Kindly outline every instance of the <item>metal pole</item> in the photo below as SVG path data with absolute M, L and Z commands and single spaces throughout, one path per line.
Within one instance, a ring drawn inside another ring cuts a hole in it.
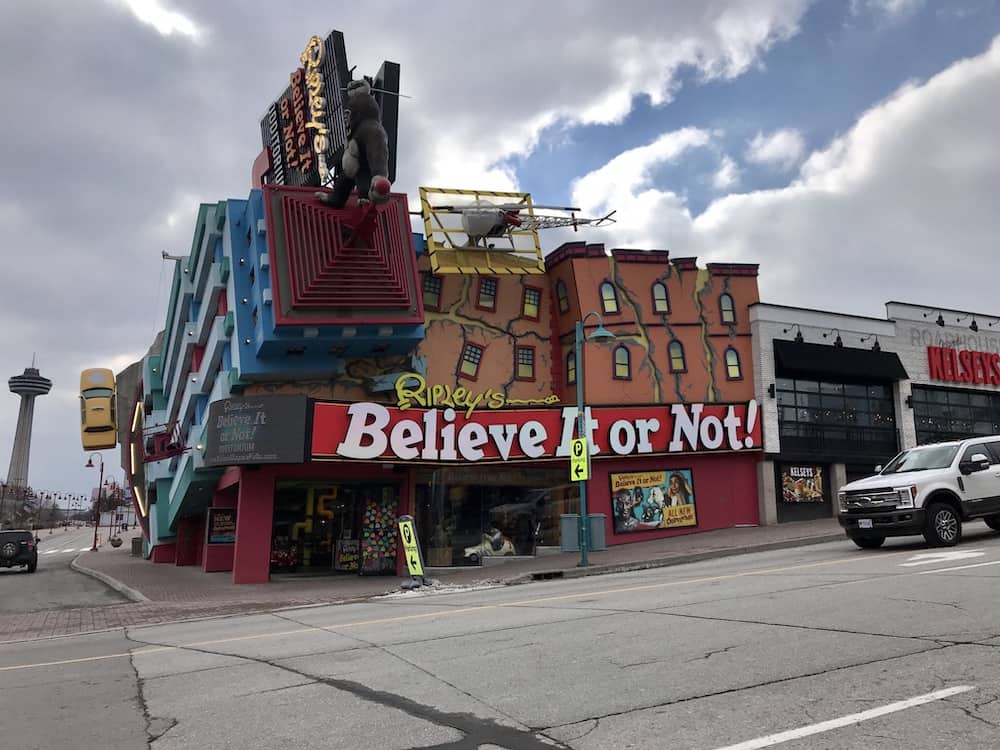
M 585 423 L 584 396 L 583 381 L 584 377 L 583 366 L 583 347 L 584 343 L 583 328 L 583 322 L 578 320 L 575 326 L 575 359 L 577 394 L 577 406 L 578 414 L 577 437 L 582 439 L 586 438 L 587 434 Z M 585 567 L 589 565 L 588 555 L 589 549 L 589 525 L 587 509 L 587 480 L 579 480 L 580 508 L 580 528 L 579 539 L 581 556 L 578 566 Z M 589 457 L 590 446 L 588 444 L 587 449 Z
M 98 532 L 101 508 L 101 498 L 103 490 L 103 457 L 98 453 L 100 459 L 99 480 L 99 489 L 96 507 L 96 516 L 94 526 L 94 535 L 92 551 L 97 551 L 98 547 Z

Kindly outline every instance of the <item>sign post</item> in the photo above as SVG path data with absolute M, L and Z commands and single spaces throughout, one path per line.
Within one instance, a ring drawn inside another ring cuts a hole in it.
M 404 588 L 414 588 L 427 584 L 424 576 L 423 565 L 414 523 L 413 516 L 403 515 L 398 518 L 399 531 L 404 550 L 404 555 L 408 571 L 413 582 L 408 586 L 404 584 Z

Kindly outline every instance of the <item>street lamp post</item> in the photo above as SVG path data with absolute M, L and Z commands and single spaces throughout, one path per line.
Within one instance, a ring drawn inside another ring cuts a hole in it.
M 98 496 L 96 506 L 94 528 L 94 535 L 92 551 L 98 550 L 98 533 L 101 509 L 101 498 L 103 491 L 103 458 L 100 452 L 94 452 L 89 457 L 85 468 L 93 468 L 94 465 L 93 460 L 94 455 L 98 456 L 99 462 L 99 473 Z
M 577 390 L 577 438 L 586 439 L 587 435 L 584 401 L 584 390 L 583 349 L 585 341 L 604 342 L 616 339 L 615 335 L 604 327 L 602 318 L 598 313 L 591 311 L 575 323 L 575 370 Z M 587 507 L 587 480 L 582 478 L 579 482 L 580 506 L 580 525 L 579 540 L 581 556 L 578 566 L 585 567 L 589 565 L 589 523 Z M 598 327 L 584 338 L 584 326 L 591 315 L 598 319 Z M 588 460 L 590 448 L 587 444 Z

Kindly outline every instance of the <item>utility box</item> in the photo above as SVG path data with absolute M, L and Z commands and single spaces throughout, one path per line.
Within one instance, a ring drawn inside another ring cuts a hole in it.
M 604 551 L 607 549 L 606 536 L 606 514 L 588 514 L 589 524 L 589 547 L 590 551 Z
M 560 517 L 560 550 L 563 552 L 577 552 L 580 550 L 579 543 L 579 514 L 562 514 Z
M 560 548 L 562 552 L 580 552 L 579 537 L 579 514 L 561 514 L 560 519 L 560 529 L 561 533 Z M 607 549 L 606 538 L 606 514 L 588 514 L 589 525 L 589 551 L 603 551 Z

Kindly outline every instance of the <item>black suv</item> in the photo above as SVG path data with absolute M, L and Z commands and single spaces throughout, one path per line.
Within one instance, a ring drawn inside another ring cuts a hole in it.
M 10 568 L 16 566 L 27 567 L 27 572 L 32 573 L 36 571 L 38 559 L 37 540 L 32 531 L 16 530 L 10 531 L 0 531 L 0 567 Z

